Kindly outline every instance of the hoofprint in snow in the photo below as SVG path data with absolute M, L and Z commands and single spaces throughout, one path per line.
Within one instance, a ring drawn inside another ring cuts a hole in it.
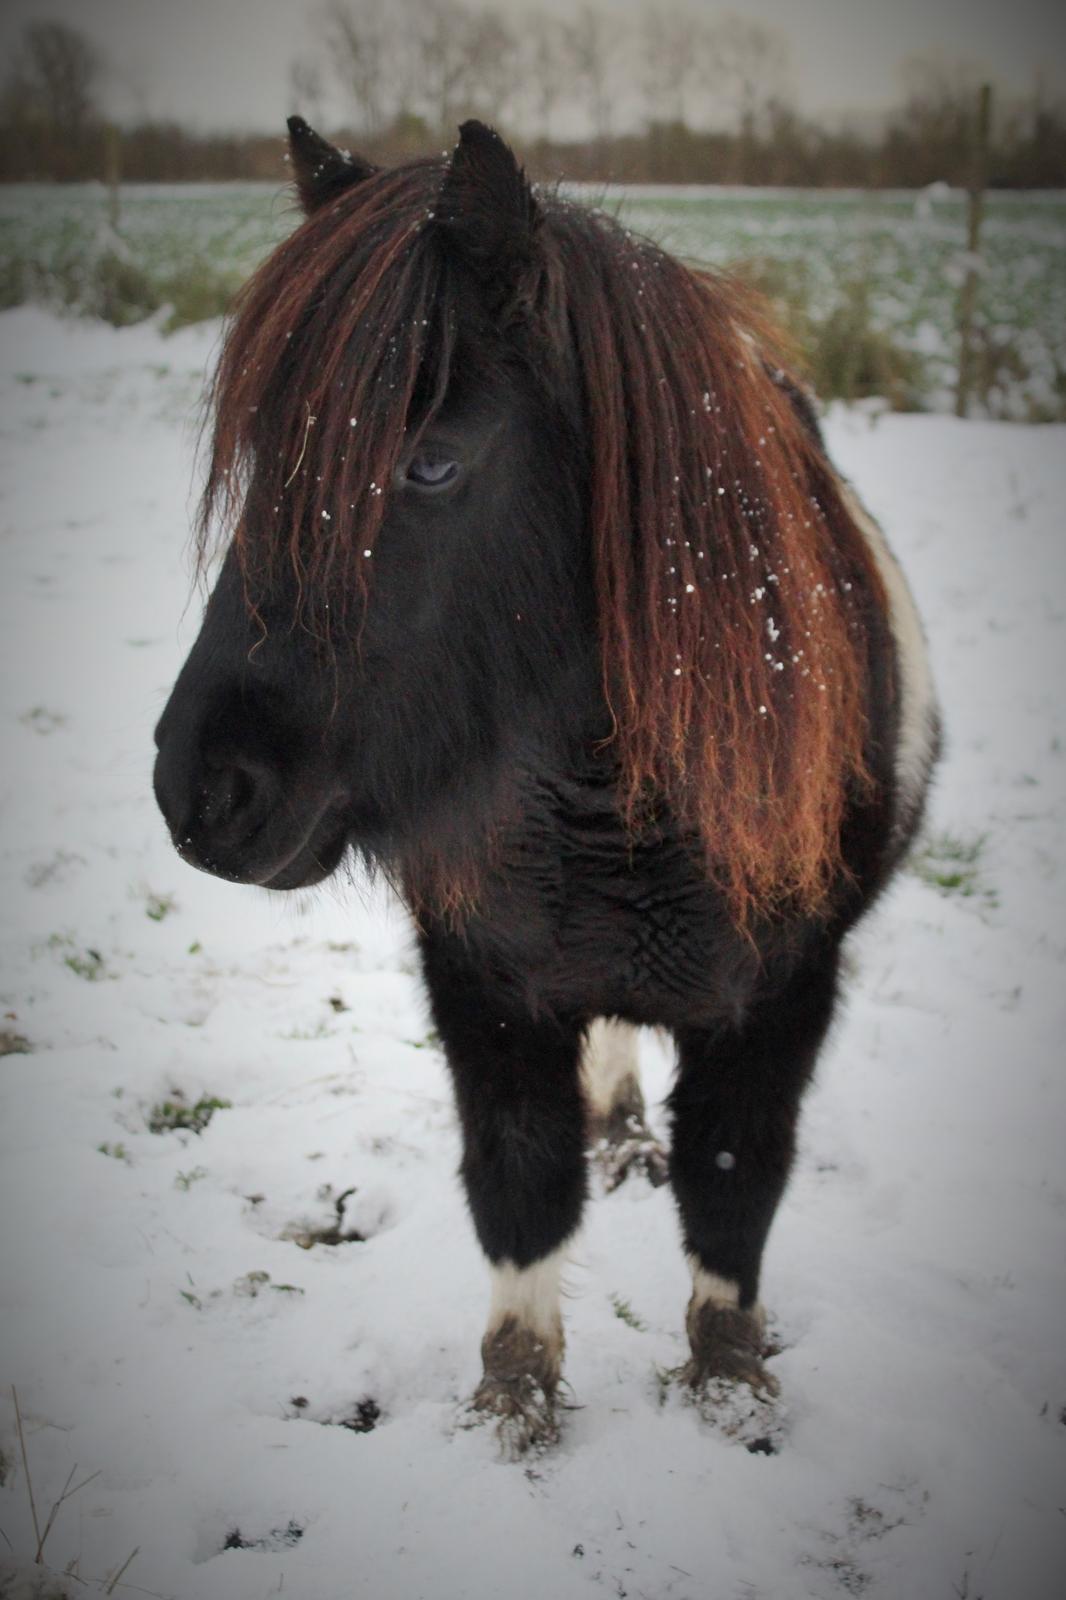
M 23 310 L 0 317 L 2 851 L 0 1411 L 0 1594 L 32 1595 L 35 1573 L 70 1573 L 41 1593 L 150 1593 L 188 1600 L 595 1597 L 883 1597 L 1051 1600 L 1066 1569 L 1066 1324 L 1063 1024 L 1066 941 L 1061 912 L 1066 749 L 1062 508 L 1066 500 L 1066 430 L 838 412 L 828 420 L 831 447 L 901 554 L 926 619 L 949 738 L 923 854 L 852 943 L 848 995 L 806 1107 L 798 1166 L 771 1237 L 764 1278 L 786 1411 L 777 1454 L 748 1453 L 728 1436 L 736 1417 L 703 1418 L 660 1376 L 682 1362 L 688 1280 L 669 1195 L 637 1174 L 593 1203 L 565 1274 L 570 1402 L 558 1448 L 521 1466 L 500 1464 L 491 1432 L 462 1427 L 490 1291 L 457 1180 L 458 1142 L 444 1066 L 427 1023 L 403 913 L 359 884 L 292 901 L 184 870 L 167 841 L 150 792 L 151 728 L 199 618 L 186 562 L 194 406 L 217 327 L 162 339 L 151 325 L 119 332 Z M 640 1043 L 649 1104 L 661 1102 L 671 1070 L 664 1045 L 648 1036 Z

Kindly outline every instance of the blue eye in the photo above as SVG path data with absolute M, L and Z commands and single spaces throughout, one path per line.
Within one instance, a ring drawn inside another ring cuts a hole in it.
M 405 481 L 422 489 L 437 490 L 447 487 L 454 481 L 459 472 L 459 463 L 452 458 L 422 452 L 412 458 L 406 469 Z

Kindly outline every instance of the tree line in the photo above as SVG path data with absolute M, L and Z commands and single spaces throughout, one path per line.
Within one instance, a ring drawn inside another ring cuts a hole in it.
M 513 18 L 463 0 L 327 0 L 305 53 L 291 63 L 288 104 L 337 140 L 386 163 L 449 145 L 463 116 L 479 115 L 516 139 L 534 176 L 627 182 L 703 182 L 816 186 L 913 187 L 939 180 L 963 184 L 968 176 L 976 98 L 971 78 L 928 58 L 908 63 L 902 99 L 877 130 L 829 126 L 799 112 L 790 98 L 788 44 L 781 33 L 737 16 L 696 14 L 679 4 L 648 3 L 625 18 L 594 4 L 581 4 L 564 18 L 531 8 Z M 100 87 L 106 63 L 83 33 L 60 22 L 39 21 L 27 26 L 0 90 L 0 181 L 113 179 L 153 181 L 277 178 L 280 134 L 199 133 L 173 122 L 146 119 L 118 129 L 101 110 Z M 1008 104 L 999 96 L 987 159 L 988 182 L 996 187 L 1045 187 L 1066 184 L 1066 106 L 1034 91 L 1027 101 Z

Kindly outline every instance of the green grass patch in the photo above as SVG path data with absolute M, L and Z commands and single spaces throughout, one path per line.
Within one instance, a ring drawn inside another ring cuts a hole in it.
M 237 1297 L 256 1299 L 264 1290 L 295 1296 L 305 1295 L 305 1289 L 290 1283 L 272 1283 L 270 1274 L 264 1270 L 258 1269 L 248 1272 L 233 1283 L 233 1292 Z
M 982 858 L 987 839 L 985 834 L 967 837 L 946 831 L 923 836 L 912 851 L 908 861 L 909 869 L 923 882 L 943 896 L 974 900 L 989 908 L 995 908 L 999 902 L 998 892 L 985 879 Z
M 656 1363 L 653 1367 L 653 1391 L 656 1404 L 661 1408 L 665 1407 L 674 1383 L 675 1371 Z
M 331 1037 L 331 1031 L 327 1023 L 322 1019 L 309 1027 L 295 1027 L 281 1034 L 281 1038 L 286 1041 L 297 1042 L 312 1042 Z
M 408 1039 L 403 1041 L 411 1047 L 418 1050 L 428 1049 L 433 1050 L 440 1050 L 442 1046 L 439 1032 L 435 1028 L 429 1030 L 423 1039 Z
M 108 971 L 105 959 L 99 951 L 91 947 L 78 947 L 70 933 L 54 933 L 47 938 L 45 947 L 52 952 L 61 953 L 63 964 L 78 977 L 87 982 L 96 982 L 113 975 Z
M 131 1157 L 124 1144 L 120 1142 L 115 1143 L 103 1142 L 97 1146 L 97 1152 L 128 1165 L 132 1164 Z
M 894 411 L 921 411 L 928 389 L 924 361 L 876 323 L 872 308 L 869 287 L 865 281 L 857 280 L 845 286 L 842 299 L 824 319 L 812 323 L 802 347 L 815 391 L 822 400 L 840 399 L 847 402 L 874 397 L 884 397 Z
M 242 281 L 240 273 L 233 270 L 219 271 L 199 260 L 181 272 L 164 279 L 158 286 L 162 304 L 169 305 L 169 313 L 163 324 L 163 333 L 170 333 L 186 326 L 224 316 L 228 312 Z
M 167 309 L 161 327 L 164 334 L 226 314 L 242 281 L 242 273 L 232 267 L 220 269 L 201 259 L 190 260 L 177 269 L 160 272 L 136 257 L 118 237 L 113 245 L 100 250 L 87 240 L 83 251 L 76 249 L 38 256 L 14 254 L 0 260 L 0 310 L 28 303 L 46 304 L 57 310 L 123 327 L 133 325 Z
M 203 1095 L 193 1103 L 179 1089 L 171 1090 L 170 1096 L 155 1105 L 149 1114 L 147 1125 L 150 1132 L 158 1134 L 174 1131 L 185 1131 L 201 1134 L 209 1124 L 216 1111 L 231 1108 L 232 1102 L 216 1096 Z
M 161 923 L 176 907 L 177 902 L 173 894 L 158 894 L 149 890 L 146 895 L 146 914 L 149 919 Z
M 86 981 L 93 982 L 99 981 L 106 976 L 106 965 L 103 957 L 96 949 L 87 948 L 84 952 L 76 951 L 65 956 L 64 963 L 71 972 Z
M 769 300 L 777 319 L 800 354 L 811 386 L 822 401 L 838 399 L 848 402 L 874 397 L 884 397 L 894 411 L 922 410 L 931 389 L 925 361 L 884 325 L 874 306 L 870 275 L 835 282 L 827 310 L 816 311 L 811 273 L 805 260 L 758 257 L 730 264 L 730 271 Z
M 636 1331 L 647 1331 L 647 1325 L 633 1309 L 629 1301 L 616 1294 L 612 1294 L 609 1298 L 613 1310 L 616 1316 L 630 1327 Z

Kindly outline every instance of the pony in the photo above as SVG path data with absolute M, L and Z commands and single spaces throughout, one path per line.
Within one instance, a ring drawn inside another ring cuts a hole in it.
M 556 1439 L 563 1340 L 559 1277 L 586 1200 L 588 1145 L 601 1136 L 648 1151 L 633 1039 L 640 1025 L 667 1030 L 677 1044 L 669 1155 L 651 1177 L 669 1176 L 692 1277 L 683 1383 L 697 1395 L 777 1393 L 758 1288 L 764 1244 L 790 1170 L 800 1103 L 835 1008 L 843 939 L 894 873 L 918 824 L 938 744 L 938 719 L 921 626 L 905 581 L 878 528 L 828 459 L 814 409 L 761 305 L 726 276 L 690 267 L 596 209 L 533 188 L 508 145 L 488 126 L 468 120 L 451 155 L 384 169 L 338 151 L 293 117 L 289 149 L 304 218 L 239 294 L 209 393 L 213 428 L 198 534 L 204 560 L 221 537 L 220 562 L 201 627 L 156 729 L 155 794 L 179 854 L 194 868 L 280 892 L 317 885 L 354 857 L 384 873 L 410 907 L 428 999 L 452 1077 L 464 1145 L 460 1173 L 493 1288 L 472 1415 L 491 1419 L 516 1451 Z

